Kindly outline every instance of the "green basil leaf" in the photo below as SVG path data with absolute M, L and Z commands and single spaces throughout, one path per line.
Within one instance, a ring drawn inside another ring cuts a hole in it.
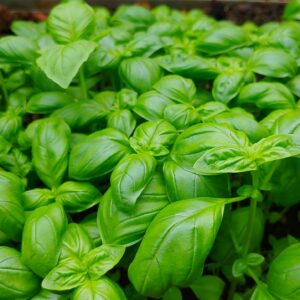
M 207 275 L 199 277 L 192 283 L 190 287 L 198 298 L 202 300 L 209 300 L 213 299 L 218 300 L 222 299 L 222 295 L 225 288 L 225 284 L 223 280 L 219 277 L 211 275 Z
M 239 255 L 233 243 L 232 236 L 237 242 L 236 246 L 241 247 L 245 242 L 247 238 L 247 228 L 248 224 L 247 222 L 250 212 L 249 207 L 243 207 L 229 212 L 225 214 L 223 222 L 210 255 L 213 260 L 218 262 L 224 265 L 233 263 L 234 260 L 239 257 Z M 253 233 L 249 245 L 249 251 L 258 251 L 264 234 L 264 227 L 265 219 L 262 211 L 259 207 L 256 211 L 254 218 L 255 219 Z
M 88 58 L 95 48 L 96 44 L 93 41 L 80 40 L 73 42 L 66 45 L 53 45 L 42 49 L 42 54 L 37 60 L 37 64 L 45 74 L 62 88 L 68 88 L 74 78 L 82 65 Z
M 211 174 L 234 173 L 252 171 L 257 169 L 257 166 L 254 155 L 253 157 L 249 147 L 244 148 L 236 146 L 220 146 L 209 150 L 202 155 L 194 164 L 194 169 L 201 174 Z
M 27 218 L 24 226 L 22 240 L 22 261 L 39 276 L 43 277 L 57 265 L 60 254 L 61 245 L 62 241 L 62 237 L 66 229 L 67 223 L 67 218 L 61 205 L 55 203 L 38 208 Z
M 18 36 L 31 39 L 33 40 L 37 40 L 41 35 L 46 33 L 45 23 L 38 23 L 30 21 L 16 20 L 11 25 L 11 30 Z
M 269 135 L 268 130 L 262 125 L 255 120 L 254 116 L 241 108 L 236 107 L 228 111 L 222 112 L 209 119 L 208 122 L 213 122 L 219 124 L 227 124 L 233 126 L 237 130 L 243 131 L 249 138 L 252 142 L 256 142 L 261 139 Z
M 295 108 L 295 100 L 293 95 L 288 88 L 284 85 L 280 83 L 276 82 L 258 82 L 256 83 L 252 83 L 244 86 L 241 90 L 238 99 L 239 104 L 248 103 L 252 103 L 258 107 L 262 109 L 280 109 Z
M 121 245 L 111 245 L 105 244 L 92 250 L 84 256 L 83 261 L 88 270 L 88 275 L 92 280 L 96 280 L 103 276 L 117 264 L 125 253 L 125 247 Z
M 256 287 L 252 295 L 250 300 L 276 300 L 276 298 L 272 296 L 270 292 L 268 290 L 268 286 L 265 284 L 261 283 L 260 285 L 256 286 Z
M 100 200 L 101 194 L 97 188 L 92 184 L 88 182 L 78 182 L 68 181 L 59 186 L 56 191 L 56 201 L 60 202 L 63 206 L 66 211 L 71 213 L 80 212 L 88 209 L 96 205 Z
M 283 133 L 288 134 L 292 134 L 299 135 L 300 133 L 300 119 L 299 121 L 300 113 L 300 109 L 296 109 L 296 110 L 287 111 L 279 117 L 277 119 L 273 124 L 272 128 L 271 128 L 273 133 L 275 134 L 279 134 Z
M 182 294 L 179 288 L 175 287 L 171 287 L 171 288 L 167 290 L 167 291 L 163 296 L 162 300 L 182 300 Z
M 69 95 L 65 93 L 59 92 L 42 92 L 32 96 L 29 100 L 27 104 L 27 112 L 33 113 L 36 114 L 47 114 L 52 113 L 52 112 L 73 102 L 74 102 L 74 99 Z
M 146 153 L 141 153 L 137 154 L 131 154 L 125 157 L 117 164 L 112 173 L 110 178 L 112 195 L 116 205 L 121 209 L 125 211 L 130 211 L 134 209 L 136 202 L 141 194 L 148 184 L 154 174 L 156 166 L 156 160 L 150 155 Z
M 97 213 L 92 213 L 88 215 L 82 220 L 81 220 L 80 224 L 85 230 L 88 235 L 93 242 L 93 245 L 96 247 L 100 245 L 101 243 L 100 233 L 98 228 L 97 219 Z M 103 203 L 103 200 L 105 196 L 104 195 L 100 203 Z
M 300 86 L 299 88 L 300 82 L 300 75 L 298 75 L 296 76 L 288 82 L 286 84 L 287 86 L 295 96 L 300 97 Z
M 0 136 L 9 141 L 13 142 L 16 138 L 22 127 L 22 118 L 19 116 L 15 114 L 8 111 L 4 113 L 0 113 Z
M 138 126 L 135 131 L 133 135 L 130 139 L 130 145 L 136 152 L 141 153 L 145 152 L 149 154 L 154 156 L 158 156 L 167 155 L 169 152 L 168 148 L 172 145 L 177 135 L 176 128 L 168 122 L 164 120 L 157 120 L 145 122 Z
M 62 246 L 61 250 L 60 261 L 61 261 L 69 257 L 75 257 L 81 260 L 84 256 L 86 254 L 93 248 L 93 245 L 91 240 L 89 236 L 85 230 L 80 224 L 72 223 L 68 224 L 67 228 L 63 236 L 62 241 Z
M 9 64 L 20 64 L 25 65 L 32 64 L 35 60 L 38 55 L 37 53 L 38 47 L 36 43 L 28 38 L 23 37 L 11 36 L 7 36 L 0 39 L 0 63 Z
M 49 290 L 59 291 L 63 291 L 72 289 L 83 284 L 87 278 L 87 272 L 85 269 L 85 267 L 79 259 L 74 257 L 68 257 L 63 260 L 55 267 L 48 273 L 42 282 L 42 287 Z
M 150 92 L 143 93 L 138 99 L 136 104 L 133 109 L 135 113 L 142 117 L 144 119 L 150 121 L 159 119 L 163 119 L 163 112 L 167 105 L 170 105 L 174 103 L 174 102 L 169 99 L 161 94 L 155 91 L 148 91 Z
M 31 94 L 31 90 L 30 92 L 29 89 L 24 88 L 20 88 L 10 94 L 8 100 L 8 109 L 12 111 L 14 114 L 22 116 L 26 113 L 26 105 L 28 94 Z M 22 86 L 24 84 L 23 82 Z
M 111 190 L 107 191 L 101 201 L 98 211 L 98 222 L 102 240 L 106 244 L 118 244 L 128 246 L 135 244 L 141 240 L 147 228 L 153 219 L 163 207 L 170 203 L 169 202 L 166 192 L 165 183 L 163 177 L 160 173 L 156 173 L 138 198 L 134 208 L 130 212 L 125 212 L 117 207 L 111 194 Z
M 0 288 L 1 298 L 4 299 L 19 299 L 30 298 L 39 290 L 40 286 L 40 279 L 28 268 L 22 263 L 21 258 L 21 253 L 18 251 L 12 248 L 4 246 L 0 246 L 0 280 L 1 284 Z
M 298 299 L 300 295 L 299 268 L 300 242 L 293 245 L 284 250 L 272 261 L 270 265 L 269 270 L 267 277 L 267 281 L 269 290 L 276 298 L 294 300 Z
M 224 205 L 220 201 L 216 201 L 211 198 L 204 200 L 197 199 L 186 200 L 175 202 L 169 205 L 160 212 L 155 218 L 149 227 L 134 259 L 129 268 L 129 277 L 137 291 L 143 295 L 154 297 L 158 297 L 162 295 L 172 286 L 187 286 L 196 278 L 203 267 L 204 262 L 213 244 L 222 219 L 223 209 Z
M 24 187 L 21 181 L 21 179 L 12 173 L 0 170 L 0 190 L 1 194 L 0 209 L 0 230 L 4 232 L 7 237 L 15 241 L 19 241 L 21 237 L 22 233 L 23 226 L 25 221 L 24 209 L 20 200 Z
M 214 98 L 214 100 L 222 102 L 226 104 L 228 103 L 238 95 L 241 89 L 245 82 L 245 73 L 242 71 L 227 71 L 217 76 L 213 83 L 212 94 Z
M 61 118 L 69 125 L 72 130 L 80 130 L 84 129 L 88 126 L 100 120 L 103 120 L 106 114 L 106 113 L 101 105 L 95 101 L 89 100 L 90 101 L 72 103 L 54 111 L 52 114 L 53 117 Z M 80 114 L 78 113 L 80 110 Z
M 125 109 L 121 109 L 123 110 L 117 110 L 110 114 L 109 115 L 107 121 L 107 127 L 114 128 L 123 132 L 128 136 L 130 136 L 134 130 L 136 125 L 136 120 L 134 116 L 131 112 L 132 111 Z
M 47 26 L 50 33 L 54 38 L 54 39 L 60 43 L 65 43 L 65 44 L 76 41 L 80 39 L 86 39 L 90 37 L 93 32 L 95 23 L 95 17 L 93 9 L 87 4 L 82 2 L 74 1 L 69 1 L 71 2 L 61 4 L 54 7 L 51 11 L 48 18 L 47 22 Z
M 280 206 L 289 207 L 298 203 L 299 203 L 300 195 L 299 185 L 300 177 L 299 171 L 300 165 L 300 159 L 295 157 L 296 158 L 292 158 L 284 159 L 279 161 L 275 161 L 277 166 L 270 181 L 272 188 L 269 193 L 273 202 Z M 273 167 L 273 164 L 266 164 L 262 166 L 265 166 L 271 168 Z
M 203 121 L 205 121 L 218 114 L 229 110 L 229 108 L 224 104 L 220 102 L 214 101 L 210 101 L 208 102 L 203 104 L 198 107 L 197 106 L 197 111 L 200 117 Z
M 162 75 L 161 69 L 155 62 L 155 61 L 149 58 L 141 57 L 131 58 L 123 60 L 120 65 L 119 70 L 120 76 L 124 83 L 125 83 L 131 88 L 135 90 L 140 93 L 143 93 L 151 90 L 154 83 L 158 81 Z
M 175 127 L 178 129 L 184 129 L 200 122 L 200 117 L 196 109 L 191 105 L 182 103 L 183 104 L 173 104 L 166 106 L 166 107 L 163 114 L 163 118 L 167 121 L 171 123 Z
M 62 181 L 65 175 L 67 168 L 70 137 L 71 132 L 69 127 L 62 119 L 52 118 L 43 119 L 39 124 L 32 144 L 32 150 L 33 164 L 36 171 L 41 180 L 50 188 L 58 186 Z
M 117 94 L 117 98 L 119 103 L 119 107 L 122 109 L 132 109 L 135 105 L 137 101 L 138 94 L 133 90 L 125 88 L 122 88 Z
M 180 135 L 179 135 L 174 144 L 171 155 L 172 159 L 176 162 L 182 167 L 189 169 L 191 169 L 195 163 L 206 151 L 215 147 L 234 146 L 232 147 L 239 146 L 244 147 L 250 145 L 249 141 L 247 137 L 243 132 L 235 130 L 229 126 L 213 124 L 197 124 L 187 129 Z
M 31 300 L 67 300 L 69 299 L 69 295 L 65 293 L 63 294 L 57 294 L 47 290 L 43 289 L 41 289 L 39 293 L 32 297 Z
M 200 80 L 207 80 L 214 79 L 219 73 L 215 59 L 208 58 L 204 58 L 199 56 L 193 55 L 188 55 L 182 54 L 184 55 L 168 55 L 157 58 L 157 61 L 160 66 L 171 73 L 177 74 L 185 77 Z
M 158 92 L 172 100 L 177 101 L 175 102 L 183 103 L 187 102 L 188 103 L 192 102 L 192 101 L 195 96 L 196 92 L 196 88 L 194 82 L 190 79 L 185 78 L 177 75 L 169 75 L 161 78 L 153 87 Z
M 264 118 L 260 121 L 260 124 L 267 128 L 268 130 L 272 132 L 273 131 L 272 128 L 273 130 L 274 125 L 277 121 L 277 120 L 283 116 L 287 113 L 291 111 L 290 109 L 280 109 L 271 112 Z M 274 133 L 280 133 L 278 132 L 273 132 Z M 279 132 L 282 133 L 284 132 Z
M 104 300 L 108 299 L 113 300 L 126 300 L 125 295 L 120 287 L 113 281 L 107 277 L 104 276 L 97 280 L 87 280 L 84 284 L 80 286 L 75 289 L 72 295 L 72 300 L 79 300 L 83 299 L 90 300 Z
M 297 0 L 291 0 L 285 7 L 283 13 L 283 19 L 286 20 L 299 20 L 300 18 L 300 10 L 299 1 Z
M 253 55 L 249 58 L 248 65 L 249 69 L 258 74 L 270 77 L 281 78 L 292 77 L 296 75 L 297 67 L 297 62 L 292 56 L 282 49 L 278 48 L 263 48 L 255 51 Z
M 197 50 L 211 55 L 215 55 L 227 52 L 236 48 L 241 47 L 247 44 L 248 40 L 247 36 L 245 32 L 242 28 L 232 24 L 224 23 L 222 24 L 219 24 L 206 32 L 200 36 L 197 42 Z
M 119 25 L 123 26 L 127 24 L 129 24 L 133 26 L 138 30 L 145 29 L 154 22 L 154 18 L 150 11 L 147 9 L 143 7 L 135 5 L 121 5 L 117 10 L 113 16 L 111 20 L 115 25 Z
M 70 154 L 69 173 L 69 177 L 79 180 L 87 180 L 99 177 L 111 172 L 120 159 L 126 155 L 132 152 L 128 140 L 127 136 L 123 133 L 115 129 L 109 128 L 94 133 L 89 136 L 82 142 L 74 146 Z
M 22 196 L 23 204 L 25 210 L 30 211 L 42 206 L 44 206 L 50 204 L 55 201 L 55 197 L 54 193 L 50 190 L 49 189 L 35 188 L 37 189 L 28 190 L 24 192 Z
M 275 135 L 272 135 L 268 137 L 263 139 L 257 143 L 253 145 L 253 150 L 257 157 L 256 160 L 258 165 L 264 164 L 264 163 L 285 158 L 298 155 L 300 154 L 300 149 L 299 138 L 295 137 L 295 135 L 283 134 L 279 134 Z
M 131 40 L 126 46 L 125 52 L 125 56 L 138 56 L 149 57 L 159 50 L 164 46 L 158 36 L 154 34 L 144 33 L 140 33 Z
M 164 177 L 166 181 L 166 185 L 168 196 L 171 202 L 181 200 L 194 198 L 199 197 L 229 197 L 229 183 L 227 175 L 209 176 L 205 176 L 193 173 L 186 170 L 181 167 L 173 161 L 169 160 L 169 161 L 164 162 L 163 169 Z

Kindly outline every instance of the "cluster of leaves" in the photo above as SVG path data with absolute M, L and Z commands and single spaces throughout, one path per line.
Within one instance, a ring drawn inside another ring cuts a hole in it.
M 184 13 L 162 5 L 150 10 L 137 6 L 121 6 L 113 14 L 101 7 L 92 8 L 82 1 L 65 1 L 52 9 L 46 22 L 15 21 L 11 28 L 14 34 L 0 38 L 0 85 L 1 89 L 0 140 L 0 299 L 144 300 L 150 297 L 168 300 L 182 300 L 182 288 L 190 288 L 199 300 L 235 299 L 268 300 L 300 300 L 300 244 L 297 236 L 272 234 L 272 224 L 281 224 L 287 212 L 297 209 L 300 199 L 300 105 L 297 99 L 300 93 L 300 4 L 298 0 L 286 6 L 283 22 L 266 24 L 259 27 L 252 23 L 238 26 L 226 21 L 217 21 L 197 9 Z M 300 227 L 296 217 L 291 225 Z

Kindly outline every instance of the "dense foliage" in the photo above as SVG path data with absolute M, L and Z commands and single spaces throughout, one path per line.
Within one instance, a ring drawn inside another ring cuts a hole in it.
M 46 22 L 15 21 L 11 28 L 14 34 L 0 38 L 0 82 L 1 86 L 0 143 L 0 299 L 143 300 L 153 298 L 168 300 L 192 299 L 209 300 L 227 299 L 232 300 L 300 300 L 300 252 L 298 214 L 300 198 L 300 105 L 297 101 L 300 96 L 300 0 L 286 6 L 282 23 L 270 23 L 259 27 L 250 22 L 239 26 L 226 21 L 218 21 L 198 10 L 180 12 L 163 5 L 149 10 L 139 6 L 122 6 L 112 14 L 103 7 L 91 7 L 82 1 L 64 1 L 52 9 Z

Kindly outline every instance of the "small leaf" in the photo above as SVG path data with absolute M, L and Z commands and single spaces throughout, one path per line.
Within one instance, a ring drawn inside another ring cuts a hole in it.
M 94 280 L 98 279 L 108 272 L 110 270 L 120 261 L 125 252 L 125 247 L 120 245 L 110 245 L 106 244 L 92 250 L 83 257 L 83 262 L 87 269 L 89 277 Z
M 131 211 L 134 207 L 138 198 L 146 187 L 149 182 L 154 174 L 156 166 L 156 160 L 150 155 L 146 153 L 141 153 L 139 154 L 131 154 L 122 159 L 114 169 L 111 175 L 111 184 L 112 196 L 117 206 L 125 211 Z
M 243 276 L 246 272 L 248 267 L 247 265 L 247 261 L 244 259 L 240 259 L 242 258 L 235 260 L 233 265 L 232 268 L 232 275 L 236 278 Z
M 256 266 L 262 264 L 264 262 L 265 258 L 261 255 L 257 253 L 249 253 L 246 257 L 246 262 L 248 266 Z
M 80 260 L 74 257 L 68 257 L 63 260 L 47 274 L 42 283 L 42 287 L 46 289 L 57 291 L 63 291 L 72 289 L 83 284 L 87 277 L 87 273 L 84 266 Z

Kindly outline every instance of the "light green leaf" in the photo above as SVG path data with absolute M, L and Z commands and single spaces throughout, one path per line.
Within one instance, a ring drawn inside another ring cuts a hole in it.
M 80 286 L 75 289 L 72 295 L 72 300 L 80 300 L 84 299 L 87 300 L 126 300 L 126 297 L 121 288 L 113 281 L 107 277 L 104 276 L 97 280 L 87 280 L 84 284 Z
M 61 4 L 54 7 L 51 11 L 48 18 L 47 23 L 48 29 L 50 33 L 54 38 L 54 39 L 60 43 L 65 43 L 65 44 L 76 41 L 80 39 L 86 39 L 90 37 L 93 32 L 95 23 L 95 17 L 93 9 L 87 4 L 82 2 L 74 1 L 69 1 L 71 2 Z
M 83 284 L 87 277 L 87 272 L 85 267 L 79 259 L 74 257 L 69 257 L 64 259 L 55 267 L 47 274 L 42 283 L 42 287 L 49 290 L 59 291 L 63 291 L 72 289 Z
M 7 36 L 0 39 L 0 63 L 15 64 L 22 64 L 26 65 L 34 63 L 34 61 L 38 55 L 37 53 L 38 47 L 36 43 L 28 38 L 23 37 L 11 36 Z
M 79 40 L 65 45 L 55 45 L 42 49 L 42 54 L 37 60 L 38 65 L 47 76 L 49 78 L 63 88 L 67 88 L 70 84 L 78 72 L 83 63 L 86 61 L 97 45 L 91 41 Z
M 30 298 L 39 290 L 40 286 L 40 279 L 27 267 L 23 263 L 21 259 L 21 253 L 18 251 L 12 248 L 4 246 L 0 246 L 0 294 L 1 299 L 26 299 Z
M 115 266 L 120 260 L 124 254 L 126 247 L 119 245 L 111 245 L 105 244 L 92 250 L 83 257 L 83 262 L 87 269 L 89 277 L 93 280 L 97 280 L 105 274 Z

